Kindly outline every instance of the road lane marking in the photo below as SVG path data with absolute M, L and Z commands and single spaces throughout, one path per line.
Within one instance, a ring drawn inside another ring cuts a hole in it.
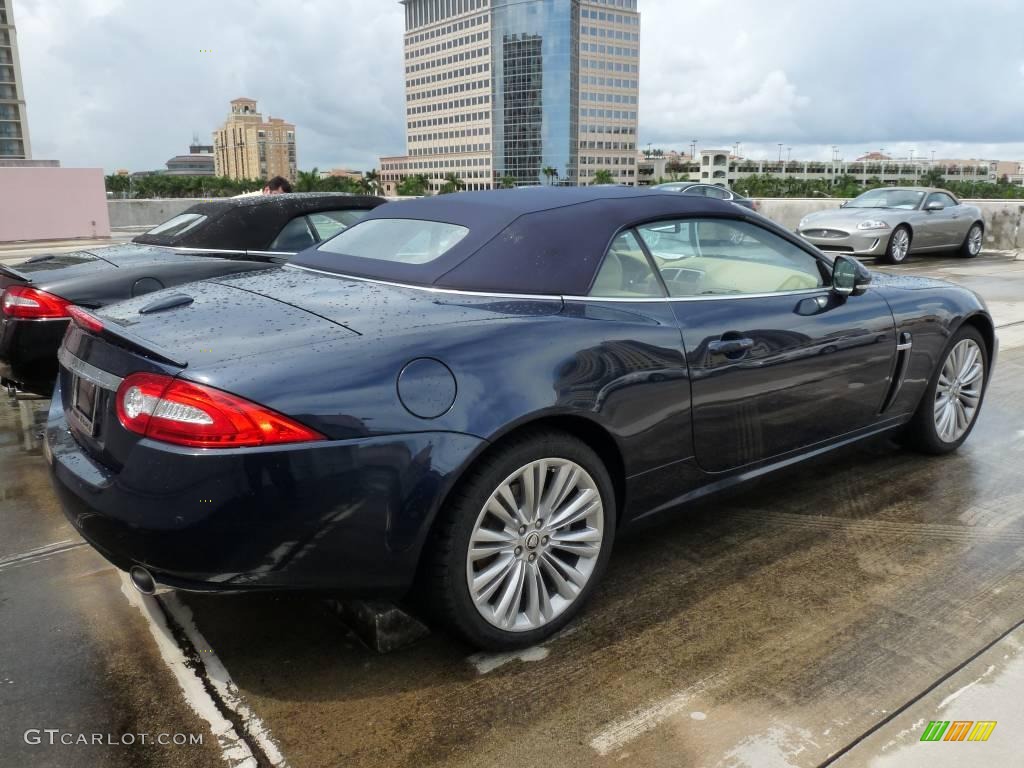
M 260 764 L 250 745 L 250 740 L 263 750 L 266 762 L 277 768 L 287 768 L 287 764 L 270 737 L 267 729 L 240 701 L 237 690 L 216 654 L 203 654 L 201 663 L 206 672 L 205 679 L 187 656 L 175 636 L 164 612 L 163 605 L 194 647 L 205 648 L 209 646 L 195 627 L 190 614 L 172 594 L 164 597 L 161 604 L 156 598 L 142 595 L 135 589 L 126 573 L 119 571 L 122 592 L 130 604 L 139 610 L 145 618 L 161 656 L 178 683 L 186 703 L 196 714 L 207 722 L 218 743 L 222 757 L 231 768 L 259 768 Z M 244 735 L 240 734 L 234 723 L 228 718 L 225 708 L 246 726 Z M 211 684 L 221 701 L 214 698 L 206 683 Z M 221 691 L 230 692 L 230 698 L 223 698 Z M 249 731 L 250 726 L 259 730 Z
M 690 711 L 695 698 L 707 691 L 712 683 L 708 679 L 648 706 L 635 711 L 625 718 L 612 722 L 591 738 L 590 745 L 599 755 L 605 756 L 619 749 L 629 742 L 658 726 L 666 720 Z
M 29 551 L 0 559 L 0 571 L 11 568 L 29 564 L 43 560 L 55 555 L 70 551 L 85 546 L 86 542 L 79 540 L 66 540 L 39 547 Z

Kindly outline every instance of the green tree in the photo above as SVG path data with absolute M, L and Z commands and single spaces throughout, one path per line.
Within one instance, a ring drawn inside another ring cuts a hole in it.
M 296 181 L 293 188 L 297 192 L 312 192 L 320 190 L 321 184 L 318 168 L 314 167 L 311 171 L 298 171 Z
M 424 174 L 416 174 L 403 179 L 399 185 L 397 191 L 400 196 L 422 196 L 428 193 L 430 182 L 429 178 Z
M 553 183 L 553 179 L 558 178 L 558 172 L 556 168 L 549 166 L 545 166 L 542 170 L 543 175 L 546 177 L 549 185 Z
M 595 172 L 592 183 L 593 185 L 608 184 L 614 183 L 614 177 L 611 171 L 607 169 L 600 169 Z
M 440 194 L 450 194 L 465 189 L 465 182 L 454 173 L 447 173 L 444 178 L 445 182 L 440 189 Z
M 920 177 L 920 182 L 923 186 L 938 187 L 944 187 L 946 183 L 945 180 L 943 170 L 939 168 L 931 167 Z
M 517 179 L 510 174 L 505 174 L 500 180 L 500 187 L 504 189 L 509 189 L 517 187 Z
M 379 194 L 381 189 L 381 181 L 379 173 L 376 169 L 372 169 L 369 171 L 364 173 L 363 178 L 366 182 L 368 191 L 372 194 Z

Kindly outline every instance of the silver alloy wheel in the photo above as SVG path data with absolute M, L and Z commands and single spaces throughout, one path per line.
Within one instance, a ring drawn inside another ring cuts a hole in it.
M 906 229 L 900 228 L 892 234 L 891 254 L 894 261 L 902 261 L 908 253 L 910 240 L 909 235 Z
M 597 564 L 603 541 L 604 527 L 603 503 L 597 484 L 584 468 L 572 461 L 560 458 L 546 458 L 529 463 L 508 476 L 491 495 L 478 516 L 471 535 L 466 564 L 466 575 L 471 597 L 481 616 L 491 624 L 505 631 L 520 632 L 534 630 L 546 625 L 566 610 L 582 592 Z
M 965 433 L 975 418 L 980 402 L 984 381 L 984 358 L 977 342 L 968 337 L 958 342 L 949 353 L 941 370 L 935 394 L 934 414 L 936 431 L 940 439 L 947 443 L 953 443 Z
M 978 225 L 974 225 L 970 230 L 968 236 L 968 250 L 971 255 L 976 256 L 981 251 L 983 239 L 983 233 L 982 228 Z

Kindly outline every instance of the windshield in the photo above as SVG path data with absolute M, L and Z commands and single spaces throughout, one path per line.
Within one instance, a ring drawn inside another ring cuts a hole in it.
M 917 208 L 925 194 L 923 191 L 899 189 L 876 189 L 864 193 L 846 204 L 846 208 L 894 208 L 912 210 Z
M 408 219 L 372 219 L 361 223 L 346 230 L 321 245 L 318 250 L 322 252 L 414 265 L 425 264 L 437 259 L 463 239 L 469 232 L 468 228 L 447 223 Z

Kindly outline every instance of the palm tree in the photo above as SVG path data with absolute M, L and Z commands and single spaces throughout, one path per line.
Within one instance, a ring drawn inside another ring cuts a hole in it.
M 456 192 L 465 188 L 465 182 L 458 177 L 455 173 L 447 173 L 444 178 L 445 183 L 441 186 L 440 193 L 443 194 L 448 194 Z
M 310 192 L 317 191 L 320 186 L 320 181 L 318 168 L 314 167 L 311 171 L 299 171 L 297 175 L 295 186 L 295 191 L 300 192 Z
M 368 190 L 374 194 L 378 193 L 381 187 L 380 174 L 376 169 L 372 169 L 365 173 L 363 177 L 367 184 Z
M 549 166 L 545 166 L 542 170 L 543 175 L 547 178 L 549 185 L 552 184 L 553 179 L 558 177 L 558 172 L 556 168 Z
M 510 174 L 505 174 L 500 180 L 500 187 L 504 189 L 508 189 L 515 188 L 517 184 L 516 178 Z
M 612 172 L 607 169 L 600 169 L 595 172 L 592 185 L 610 184 L 614 183 L 614 178 Z

